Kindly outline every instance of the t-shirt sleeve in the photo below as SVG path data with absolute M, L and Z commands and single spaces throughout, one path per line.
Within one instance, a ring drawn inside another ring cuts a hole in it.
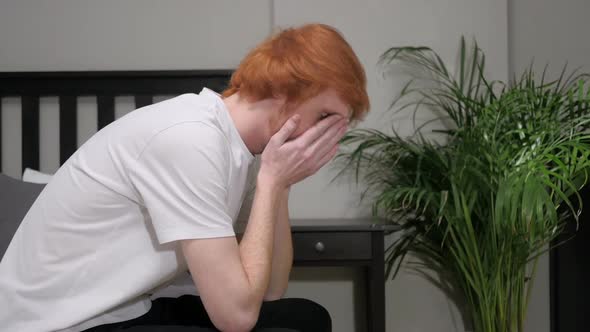
M 150 218 L 158 240 L 161 244 L 178 240 L 235 236 L 231 218 L 228 214 L 228 190 L 227 185 L 229 177 L 229 148 L 225 138 L 219 129 L 200 122 L 188 122 L 171 127 L 160 132 L 153 137 L 137 158 L 134 165 L 129 170 L 130 178 L 142 201 Z

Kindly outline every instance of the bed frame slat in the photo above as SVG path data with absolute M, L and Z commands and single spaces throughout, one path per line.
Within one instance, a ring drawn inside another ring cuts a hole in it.
M 39 137 L 39 96 L 32 96 L 28 95 L 22 97 L 21 101 L 22 109 L 22 170 L 28 167 L 38 170 L 39 168 L 39 148 L 40 144 Z
M 77 149 L 77 96 L 60 96 L 59 101 L 60 109 L 59 116 L 60 130 L 59 128 L 60 138 L 60 165 L 64 163 Z
M 2 118 L 3 114 L 2 107 L 2 95 L 0 95 L 0 173 L 4 172 L 3 171 L 3 167 L 2 150 L 3 143 L 2 142 Z
M 150 105 L 153 103 L 153 98 L 152 96 L 144 95 L 137 95 L 134 97 L 135 103 L 135 108 L 139 108 Z
M 110 123 L 114 121 L 115 117 L 115 111 L 114 96 L 110 95 L 104 95 L 97 96 L 98 118 L 98 131 Z

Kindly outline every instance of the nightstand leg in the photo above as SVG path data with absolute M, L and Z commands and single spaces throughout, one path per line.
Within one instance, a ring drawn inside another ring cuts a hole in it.
M 367 309 L 368 331 L 371 332 L 385 332 L 385 284 L 384 247 L 384 232 L 372 232 L 372 260 L 371 265 L 367 267 L 367 274 L 366 278 L 368 291 L 367 296 Z

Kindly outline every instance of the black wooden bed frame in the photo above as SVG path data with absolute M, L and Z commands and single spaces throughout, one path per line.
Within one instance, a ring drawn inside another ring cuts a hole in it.
M 77 150 L 77 96 L 97 96 L 97 122 L 98 130 L 115 120 L 115 96 L 134 96 L 135 108 L 151 104 L 155 95 L 178 95 L 189 92 L 199 92 L 204 86 L 219 92 L 226 86 L 231 76 L 232 70 L 176 70 L 174 71 L 98 71 L 76 72 L 0 72 L 0 99 L 6 97 L 20 97 L 22 113 L 22 171 L 26 168 L 39 169 L 40 147 L 39 122 L 39 98 L 49 96 L 59 97 L 59 136 L 60 166 Z M 0 172 L 2 168 L 2 106 L 0 102 Z

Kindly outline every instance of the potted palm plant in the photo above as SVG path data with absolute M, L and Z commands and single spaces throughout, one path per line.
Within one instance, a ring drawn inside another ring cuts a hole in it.
M 417 127 L 414 135 L 403 137 L 394 129 L 389 132 L 367 129 L 354 129 L 343 138 L 343 151 L 339 157 L 343 164 L 344 174 L 350 174 L 365 185 L 373 206 L 373 213 L 402 228 L 401 234 L 386 250 L 387 274 L 394 277 L 409 253 L 422 263 L 412 268 L 434 270 L 440 275 L 438 286 L 458 292 L 465 302 L 470 324 L 475 332 L 491 332 L 522 331 L 537 260 L 562 230 L 566 220 L 577 220 L 582 205 L 578 191 L 587 183 L 590 166 L 590 136 L 587 130 L 590 123 L 590 92 L 586 75 L 573 73 L 566 76 L 566 67 L 558 79 L 549 81 L 545 78 L 546 69 L 537 79 L 532 66 L 520 76 L 507 83 L 487 80 L 485 70 L 485 55 L 475 42 L 469 47 L 462 38 L 457 71 L 451 72 L 436 52 L 427 47 L 393 47 L 382 55 L 381 62 L 388 66 L 400 64 L 412 67 L 412 76 L 392 105 L 397 112 L 433 110 L 446 125 L 435 131 L 440 135 L 435 139 L 428 135 L 424 125 Z

